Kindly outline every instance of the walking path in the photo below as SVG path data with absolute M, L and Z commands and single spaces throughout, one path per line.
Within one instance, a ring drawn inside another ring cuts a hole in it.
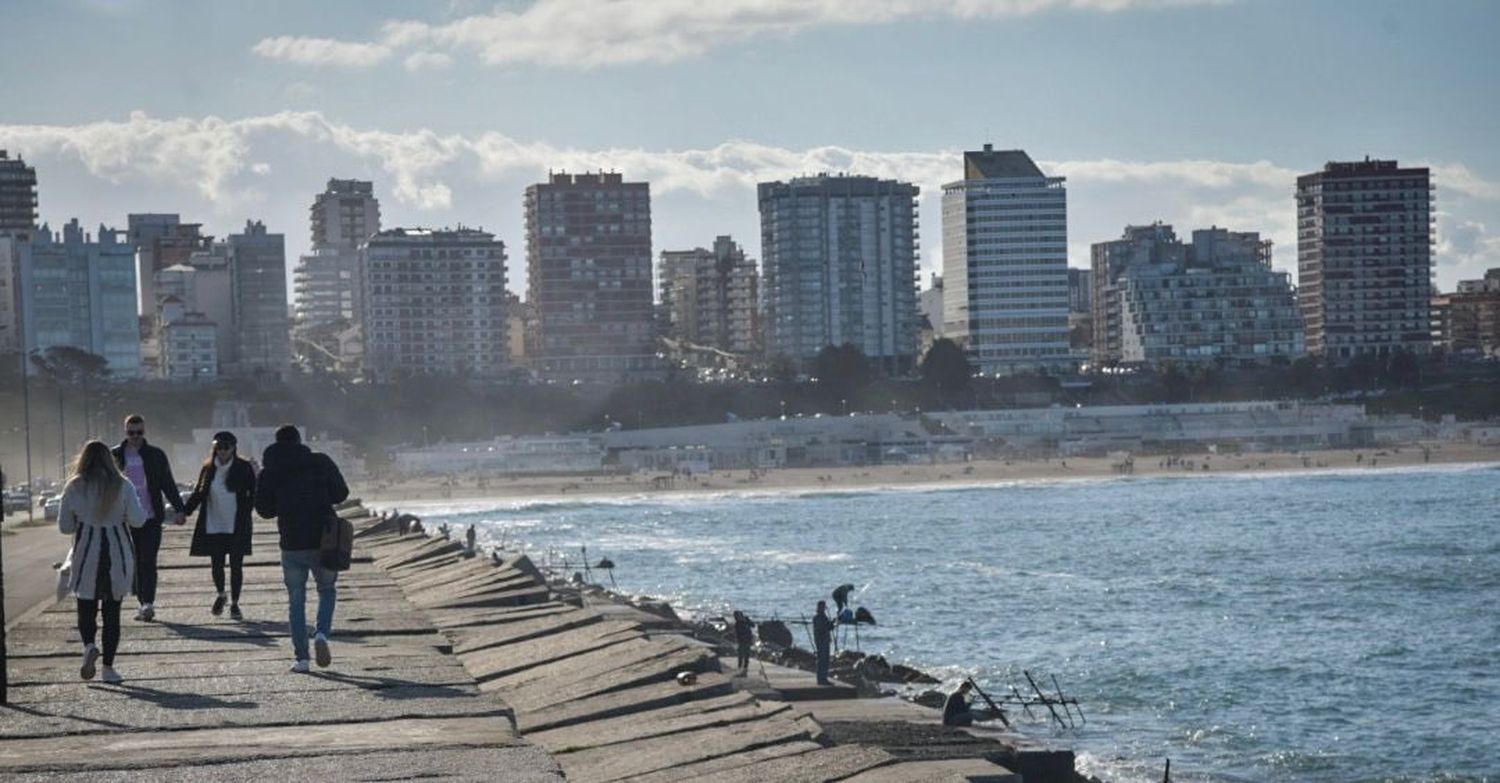
M 131 620 L 133 601 L 127 600 L 117 667 L 126 679 L 118 685 L 79 681 L 80 642 L 70 599 L 19 623 L 10 633 L 10 705 L 0 707 L 0 779 L 42 780 L 87 773 L 91 780 L 203 779 L 208 780 L 441 778 L 451 780 L 560 781 L 559 769 L 543 750 L 517 737 L 510 707 L 484 693 L 451 652 L 451 645 L 405 598 L 390 576 L 359 551 L 353 568 L 340 576 L 332 667 L 304 675 L 289 673 L 291 654 L 274 525 L 257 520 L 253 555 L 246 560 L 242 623 L 209 614 L 213 591 L 205 559 L 187 556 L 190 528 L 168 528 L 164 536 L 156 623 Z

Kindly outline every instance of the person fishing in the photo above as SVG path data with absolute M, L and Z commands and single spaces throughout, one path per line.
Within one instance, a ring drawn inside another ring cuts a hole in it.
M 734 622 L 734 629 L 737 651 L 737 666 L 741 677 L 748 676 L 748 670 L 753 638 L 753 630 L 751 621 L 741 610 L 735 610 L 733 614 Z
M 812 621 L 812 625 L 816 658 L 816 682 L 820 685 L 831 685 L 829 678 L 832 623 L 827 614 L 826 602 L 819 600 L 816 605 L 816 610 Z

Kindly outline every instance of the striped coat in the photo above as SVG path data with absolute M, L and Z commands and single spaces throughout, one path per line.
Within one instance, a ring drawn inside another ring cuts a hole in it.
M 58 519 L 60 532 L 75 536 L 69 589 L 76 598 L 84 600 L 114 599 L 120 600 L 133 591 L 135 571 L 135 553 L 128 527 L 141 528 L 147 519 L 134 489 L 127 480 L 116 494 L 115 500 L 103 515 L 99 513 L 96 490 L 75 478 L 65 488 L 60 505 Z M 109 576 L 112 596 L 95 595 L 101 552 L 108 546 L 110 565 Z

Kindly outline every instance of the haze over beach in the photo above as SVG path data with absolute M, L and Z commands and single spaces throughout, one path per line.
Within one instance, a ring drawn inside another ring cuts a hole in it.
M 0 0 L 0 625 L 0 778 L 346 778 L 561 781 L 851 781 L 1478 783 L 1497 779 L 1500 522 L 1500 129 L 1500 3 L 1454 0 L 332 0 Z

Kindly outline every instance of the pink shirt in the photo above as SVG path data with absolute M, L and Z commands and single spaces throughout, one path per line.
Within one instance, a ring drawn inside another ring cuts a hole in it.
M 124 474 L 135 488 L 141 506 L 148 518 L 155 516 L 154 507 L 151 500 L 143 461 L 137 449 L 127 445 L 123 451 L 125 459 Z

